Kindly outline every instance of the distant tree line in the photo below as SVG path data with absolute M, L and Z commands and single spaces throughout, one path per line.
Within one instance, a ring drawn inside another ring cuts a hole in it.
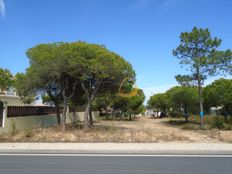
M 198 90 L 197 86 L 176 86 L 163 93 L 156 94 L 150 97 L 147 104 L 147 107 L 154 110 L 156 112 L 161 112 L 165 114 L 163 115 L 168 115 L 172 117 L 180 116 L 184 116 L 187 122 L 189 114 L 198 114 L 199 109 L 198 104 L 199 106 L 198 94 Z M 209 113 L 211 107 L 219 108 L 219 114 L 227 116 L 232 114 L 232 79 L 225 79 L 221 78 L 221 79 L 216 80 L 212 83 L 202 88 L 203 94 L 203 105 L 205 109 L 205 113 Z

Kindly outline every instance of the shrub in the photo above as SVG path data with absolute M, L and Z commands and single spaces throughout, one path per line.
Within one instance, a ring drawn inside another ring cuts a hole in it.
M 213 127 L 211 128 L 216 128 L 221 129 L 225 128 L 224 119 L 224 118 L 217 116 L 215 117 L 214 117 L 213 121 L 211 126 Z
M 11 135 L 15 135 L 16 133 L 16 123 L 13 121 L 11 124 Z
M 25 129 L 25 136 L 28 137 L 28 138 L 33 136 L 33 132 L 31 131 L 34 129 L 30 128 L 26 128 L 28 129 Z
M 168 115 L 171 117 L 175 118 L 182 117 L 183 113 L 178 111 L 170 111 Z
M 228 124 L 232 124 L 232 116 L 228 116 L 227 124 L 228 122 Z

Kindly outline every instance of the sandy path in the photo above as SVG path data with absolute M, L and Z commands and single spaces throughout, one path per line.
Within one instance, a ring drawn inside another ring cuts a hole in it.
M 152 136 L 157 138 L 164 137 L 172 141 L 196 142 L 202 142 L 200 143 L 209 142 L 216 143 L 221 141 L 219 140 L 213 136 L 211 131 L 210 135 L 208 132 L 200 131 L 183 130 L 178 127 L 167 125 L 166 123 L 169 119 L 170 118 L 157 119 L 142 117 L 141 116 L 138 120 L 134 121 L 109 121 L 101 122 L 101 124 L 109 125 L 109 124 L 113 125 L 117 127 L 121 127 L 129 129 L 133 129 L 137 131 L 141 131 L 149 132 Z M 164 138 L 164 142 L 165 140 L 165 138 Z

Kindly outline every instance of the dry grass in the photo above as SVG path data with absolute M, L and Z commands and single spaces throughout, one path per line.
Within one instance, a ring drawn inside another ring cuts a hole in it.
M 94 128 L 85 131 L 82 129 L 82 125 L 75 126 L 73 125 L 67 125 L 67 129 L 64 134 L 59 127 L 46 128 L 42 129 L 41 128 L 35 129 L 29 129 L 22 131 L 16 131 L 13 135 L 10 133 L 0 134 L 0 142 L 78 142 L 82 143 L 93 142 L 101 142 L 136 143 L 145 143 L 168 142 L 227 142 L 232 143 L 232 136 L 231 131 L 204 130 L 184 130 L 177 126 L 172 126 L 167 124 L 168 119 L 155 119 L 142 117 L 134 121 L 100 121 L 95 124 Z

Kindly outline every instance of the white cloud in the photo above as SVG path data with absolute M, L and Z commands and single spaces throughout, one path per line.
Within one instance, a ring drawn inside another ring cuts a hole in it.
M 5 4 L 4 0 L 0 0 L 0 15 L 3 19 L 5 16 Z

